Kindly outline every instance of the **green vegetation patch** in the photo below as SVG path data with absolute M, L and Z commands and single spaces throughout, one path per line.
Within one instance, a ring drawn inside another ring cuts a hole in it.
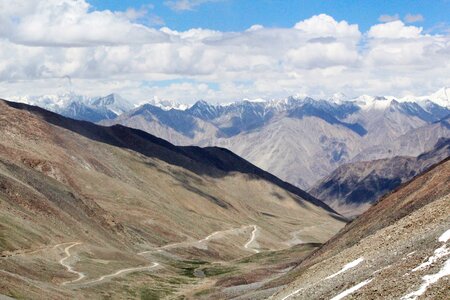
M 201 269 L 207 277 L 211 277 L 221 275 L 230 273 L 236 270 L 237 268 L 233 266 L 211 266 L 213 267 L 209 267 L 203 268 Z
M 203 296 L 206 296 L 207 295 L 215 292 L 215 289 L 211 288 L 209 289 L 205 289 L 198 292 L 193 295 L 197 297 Z
M 173 291 L 172 289 L 168 288 L 158 287 L 160 288 L 142 288 L 140 291 L 140 299 L 145 300 L 158 300 L 172 293 Z
M 180 270 L 180 274 L 187 277 L 191 278 L 195 278 L 197 277 L 194 273 L 196 269 L 206 264 L 210 264 L 208 262 L 199 260 L 184 260 L 180 261 L 174 261 L 169 263 L 171 266 Z

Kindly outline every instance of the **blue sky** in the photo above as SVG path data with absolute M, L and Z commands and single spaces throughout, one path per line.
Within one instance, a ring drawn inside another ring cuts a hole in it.
M 92 0 L 88 1 L 97 9 L 125 10 L 131 7 L 138 9 L 149 4 L 153 7 L 150 12 L 163 20 L 165 25 L 175 30 L 185 30 L 198 27 L 224 31 L 241 31 L 255 24 L 259 24 L 269 27 L 290 27 L 299 21 L 310 17 L 314 15 L 324 13 L 332 16 L 338 20 L 346 20 L 350 23 L 355 23 L 359 25 L 361 31 L 365 31 L 378 22 L 381 15 L 397 16 L 402 20 L 407 14 L 423 16 L 424 20 L 416 23 L 428 30 L 436 31 L 449 26 L 450 20 L 450 1 L 446 0 L 413 1 L 403 0 L 390 1 L 382 0 L 374 1 L 364 0 L 360 1 L 344 0 L 286 0 L 227 0 L 205 1 L 189 10 L 175 11 L 171 9 L 165 0 L 153 1 L 139 0 L 135 1 L 113 0 Z M 195 2 L 195 0 L 185 2 Z

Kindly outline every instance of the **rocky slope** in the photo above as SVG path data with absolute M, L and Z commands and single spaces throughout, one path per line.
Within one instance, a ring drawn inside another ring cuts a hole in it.
M 299 265 L 287 275 L 266 285 L 264 289 L 274 288 L 281 285 L 285 285 L 282 290 L 273 295 L 271 299 L 361 299 L 448 299 L 450 267 L 449 253 L 450 241 L 450 160 L 447 159 L 427 172 L 404 184 L 394 192 L 388 195 L 353 222 L 349 224 L 327 243 L 307 258 L 300 261 Z
M 450 156 L 450 139 L 442 139 L 435 145 L 434 149 L 417 157 L 406 157 L 398 156 L 393 158 L 351 163 L 340 166 L 328 176 L 315 185 L 309 192 L 313 195 L 321 199 L 341 213 L 350 217 L 360 214 L 387 192 L 391 191 L 403 183 L 426 170 L 426 169 Z
M 246 278 L 259 285 L 288 271 L 299 257 L 305 256 L 336 233 L 346 223 L 327 206 L 305 192 L 254 166 L 227 150 L 218 148 L 178 147 L 144 132 L 120 126 L 106 127 L 66 118 L 42 109 L 22 104 L 0 101 L 0 179 L 0 294 L 15 298 L 36 299 L 67 299 L 140 298 L 147 299 L 187 297 L 198 298 L 197 292 L 206 286 L 227 298 L 231 298 L 240 282 L 237 278 Z M 257 276 L 252 272 L 258 267 Z

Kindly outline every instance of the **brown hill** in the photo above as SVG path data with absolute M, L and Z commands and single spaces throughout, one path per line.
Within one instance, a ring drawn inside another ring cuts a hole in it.
M 442 138 L 433 149 L 417 157 L 407 157 L 399 156 L 391 158 L 351 163 L 339 167 L 328 176 L 316 184 L 309 192 L 324 201 L 342 214 L 351 217 L 357 216 L 367 209 L 382 196 L 398 187 L 401 184 L 422 173 L 435 164 L 445 159 L 450 156 L 450 139 L 446 139 Z
M 448 299 L 449 274 L 450 220 L 450 160 L 448 158 L 425 173 L 417 177 L 383 198 L 375 205 L 342 230 L 322 247 L 300 263 L 297 268 L 281 279 L 270 284 L 276 286 L 291 281 L 282 291 L 275 295 L 272 299 L 318 299 L 327 298 L 340 299 L 347 295 L 347 299 Z
M 238 283 L 232 279 L 251 272 L 262 261 L 266 262 L 252 282 L 261 282 L 285 272 L 298 256 L 304 256 L 330 237 L 344 225 L 342 218 L 321 202 L 304 192 L 257 168 L 228 151 L 218 148 L 177 147 L 143 132 L 121 126 L 105 127 L 69 119 L 35 107 L 0 100 L 0 283 L 0 293 L 15 298 L 37 298 L 56 299 L 79 298 L 93 299 L 109 297 L 150 299 L 180 295 L 196 298 L 195 289 L 206 287 L 228 299 L 234 291 L 224 290 Z M 302 243 L 293 250 L 288 247 Z

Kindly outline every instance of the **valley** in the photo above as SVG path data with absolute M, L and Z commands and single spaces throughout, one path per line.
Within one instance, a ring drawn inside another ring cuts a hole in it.
M 0 300 L 450 300 L 450 13 L 450 0 L 424 1 L 381 1 L 107 0 L 0 0 Z
M 231 298 L 236 293 L 252 292 L 256 286 L 285 273 L 302 257 L 316 249 L 345 225 L 346 220 L 315 198 L 244 161 L 230 152 L 217 148 L 177 147 L 142 132 L 118 126 L 108 128 L 89 123 L 71 120 L 38 108 L 2 101 L 1 105 L 0 131 L 7 139 L 2 140 L 0 150 L 1 248 L 0 269 L 0 292 L 15 298 L 40 298 L 44 293 L 47 299 L 78 298 L 82 299 L 139 297 L 145 299 L 164 297 L 178 298 L 219 297 Z M 292 243 L 292 234 L 306 228 L 298 243 Z

